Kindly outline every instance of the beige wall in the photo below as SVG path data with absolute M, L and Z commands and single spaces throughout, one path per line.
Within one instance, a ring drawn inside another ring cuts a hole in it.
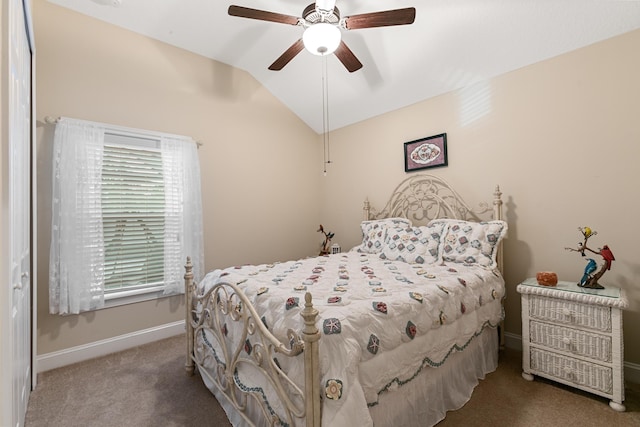
M 515 285 L 541 270 L 556 270 L 561 280 L 578 280 L 586 263 L 578 254 L 565 251 L 565 247 L 575 247 L 582 237 L 576 227 L 588 225 L 599 232 L 590 242 L 594 250 L 608 243 L 616 258 L 612 268 L 601 280 L 603 284 L 625 288 L 631 307 L 624 313 L 625 361 L 640 364 L 640 261 L 635 245 L 640 235 L 634 225 L 640 214 L 640 200 L 637 187 L 640 182 L 640 78 L 640 30 L 631 33 L 500 76 L 466 90 L 444 95 L 331 133 L 332 165 L 323 190 L 324 197 L 322 221 L 333 230 L 343 247 L 354 246 L 360 238 L 357 225 L 361 218 L 361 200 L 366 196 L 380 209 L 395 186 L 406 176 L 403 166 L 403 142 L 447 132 L 449 167 L 429 170 L 451 183 L 474 205 L 491 199 L 494 186 L 500 183 L 505 203 L 505 212 L 510 228 L 505 244 L 506 279 L 508 288 L 506 306 L 506 332 L 521 335 L 520 298 Z
M 510 232 L 505 244 L 506 278 L 508 286 L 506 331 L 520 336 L 520 304 L 515 285 L 540 270 L 555 270 L 564 280 L 576 280 L 585 265 L 580 257 L 563 249 L 579 242 L 578 226 L 588 225 L 598 231 L 592 246 L 610 245 L 616 257 L 612 270 L 605 275 L 602 283 L 624 287 L 632 305 L 625 313 L 625 361 L 640 364 L 640 345 L 635 340 L 640 322 L 640 265 L 633 247 L 638 232 L 629 224 L 639 215 L 640 203 L 634 187 L 640 180 L 637 164 L 640 152 L 640 81 L 639 30 L 487 81 L 331 133 L 331 163 L 327 177 L 320 176 L 322 153 L 319 138 L 246 73 L 37 0 L 34 12 L 38 55 L 38 117 L 63 115 L 129 126 L 189 135 L 205 143 L 201 152 L 205 225 L 205 253 L 207 269 L 239 263 L 279 260 L 314 254 L 321 239 L 315 229 L 320 222 L 336 234 L 335 240 L 345 249 L 357 244 L 364 197 L 379 207 L 404 176 L 402 147 L 404 142 L 446 131 L 449 142 L 449 167 L 430 170 L 453 184 L 473 205 L 490 199 L 496 183 L 501 185 Z M 45 353 L 180 319 L 183 307 L 177 298 L 65 317 L 47 315 L 48 250 L 50 227 L 50 145 L 53 127 L 43 125 L 38 128 L 39 214 L 38 353 Z
M 201 166 L 205 228 L 205 268 L 209 269 L 243 263 L 260 263 L 315 255 L 322 238 L 316 231 L 319 220 L 320 202 L 314 190 L 319 188 L 322 175 L 321 147 L 318 136 L 247 73 L 84 16 L 41 0 L 35 0 L 34 17 L 37 52 L 37 151 L 39 191 L 38 198 L 38 353 L 43 354 L 183 319 L 182 298 L 176 297 L 64 317 L 48 314 L 48 268 L 51 214 L 51 152 L 54 127 L 43 122 L 45 116 L 65 116 L 191 136 L 204 144 L 199 151 Z

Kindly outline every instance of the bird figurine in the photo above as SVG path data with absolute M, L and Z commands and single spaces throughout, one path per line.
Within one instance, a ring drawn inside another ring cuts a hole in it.
M 584 273 L 578 285 L 582 287 L 584 287 L 587 283 L 590 278 L 592 273 L 596 270 L 597 266 L 596 262 L 593 258 L 588 258 L 588 262 L 586 266 L 585 265 Z
M 612 269 L 611 268 L 612 261 L 615 260 L 614 256 L 612 252 L 609 248 L 608 245 L 604 245 L 600 250 L 599 253 L 603 258 L 605 262 L 606 268 L 608 270 Z
M 580 281 L 577 285 L 584 288 L 599 289 L 605 289 L 598 282 L 606 271 L 610 270 L 613 260 L 615 260 L 614 256 L 607 244 L 595 251 L 587 246 L 589 238 L 598 235 L 597 231 L 585 226 L 586 227 L 577 227 L 583 236 L 583 241 L 578 244 L 577 248 L 566 247 L 565 249 L 571 251 L 580 253 L 584 257 L 586 251 L 602 257 L 604 262 L 598 271 L 596 271 L 597 266 L 594 260 L 590 258 L 587 258 L 588 262 L 585 268 L 584 273 Z

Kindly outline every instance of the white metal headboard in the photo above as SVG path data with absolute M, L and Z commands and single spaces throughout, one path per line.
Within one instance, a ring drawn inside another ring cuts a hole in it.
M 385 207 L 379 212 L 370 206 L 369 200 L 365 200 L 364 209 L 364 219 L 368 220 L 395 217 L 402 217 L 407 218 L 416 223 L 425 223 L 432 219 L 441 218 L 452 218 L 473 221 L 479 221 L 491 219 L 502 219 L 502 207 L 501 192 L 498 185 L 495 189 L 492 207 L 487 203 L 480 203 L 477 209 L 470 208 L 460 195 L 444 180 L 436 176 L 423 174 L 411 176 L 399 184 L 395 189 Z M 489 212 L 493 212 L 492 216 L 485 215 Z

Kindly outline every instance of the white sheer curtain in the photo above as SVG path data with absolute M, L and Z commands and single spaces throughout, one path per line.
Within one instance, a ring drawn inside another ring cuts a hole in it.
M 104 264 L 105 254 L 102 215 L 102 168 L 105 134 L 116 133 L 159 141 L 161 151 L 165 197 L 164 252 L 164 272 L 163 295 L 184 293 L 183 281 L 185 257 L 190 256 L 194 266 L 194 278 L 199 281 L 203 276 L 204 265 L 201 192 L 199 163 L 196 143 L 191 138 L 142 131 L 132 130 L 62 117 L 57 124 L 54 137 L 52 211 L 52 237 L 50 257 L 50 313 L 67 314 L 96 309 L 104 306 L 105 276 Z
M 164 295 L 184 292 L 183 278 L 184 274 L 183 266 L 188 255 L 192 260 L 193 266 L 194 280 L 199 281 L 204 275 L 202 209 L 199 161 L 197 155 L 197 146 L 191 139 L 165 136 L 161 140 L 165 194 L 165 228 Z
M 105 128 L 97 124 L 63 118 L 57 123 L 54 136 L 53 159 L 52 220 L 52 239 L 50 253 L 49 289 L 51 313 L 67 314 L 99 308 L 104 305 L 104 270 L 94 266 L 102 266 L 104 262 L 104 246 L 102 230 L 101 191 L 102 158 Z

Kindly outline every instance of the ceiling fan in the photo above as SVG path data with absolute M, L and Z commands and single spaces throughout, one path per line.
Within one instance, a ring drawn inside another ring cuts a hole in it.
M 229 7 L 228 14 L 233 16 L 286 24 L 305 27 L 305 31 L 302 37 L 292 45 L 267 68 L 276 71 L 280 70 L 305 48 L 314 54 L 323 56 L 333 53 L 350 73 L 362 68 L 362 64 L 354 54 L 341 39 L 340 29 L 351 30 L 378 27 L 412 24 L 415 19 L 416 11 L 413 7 L 361 14 L 345 17 L 341 17 L 338 9 L 335 5 L 336 0 L 319 0 L 307 6 L 299 17 L 233 5 Z

